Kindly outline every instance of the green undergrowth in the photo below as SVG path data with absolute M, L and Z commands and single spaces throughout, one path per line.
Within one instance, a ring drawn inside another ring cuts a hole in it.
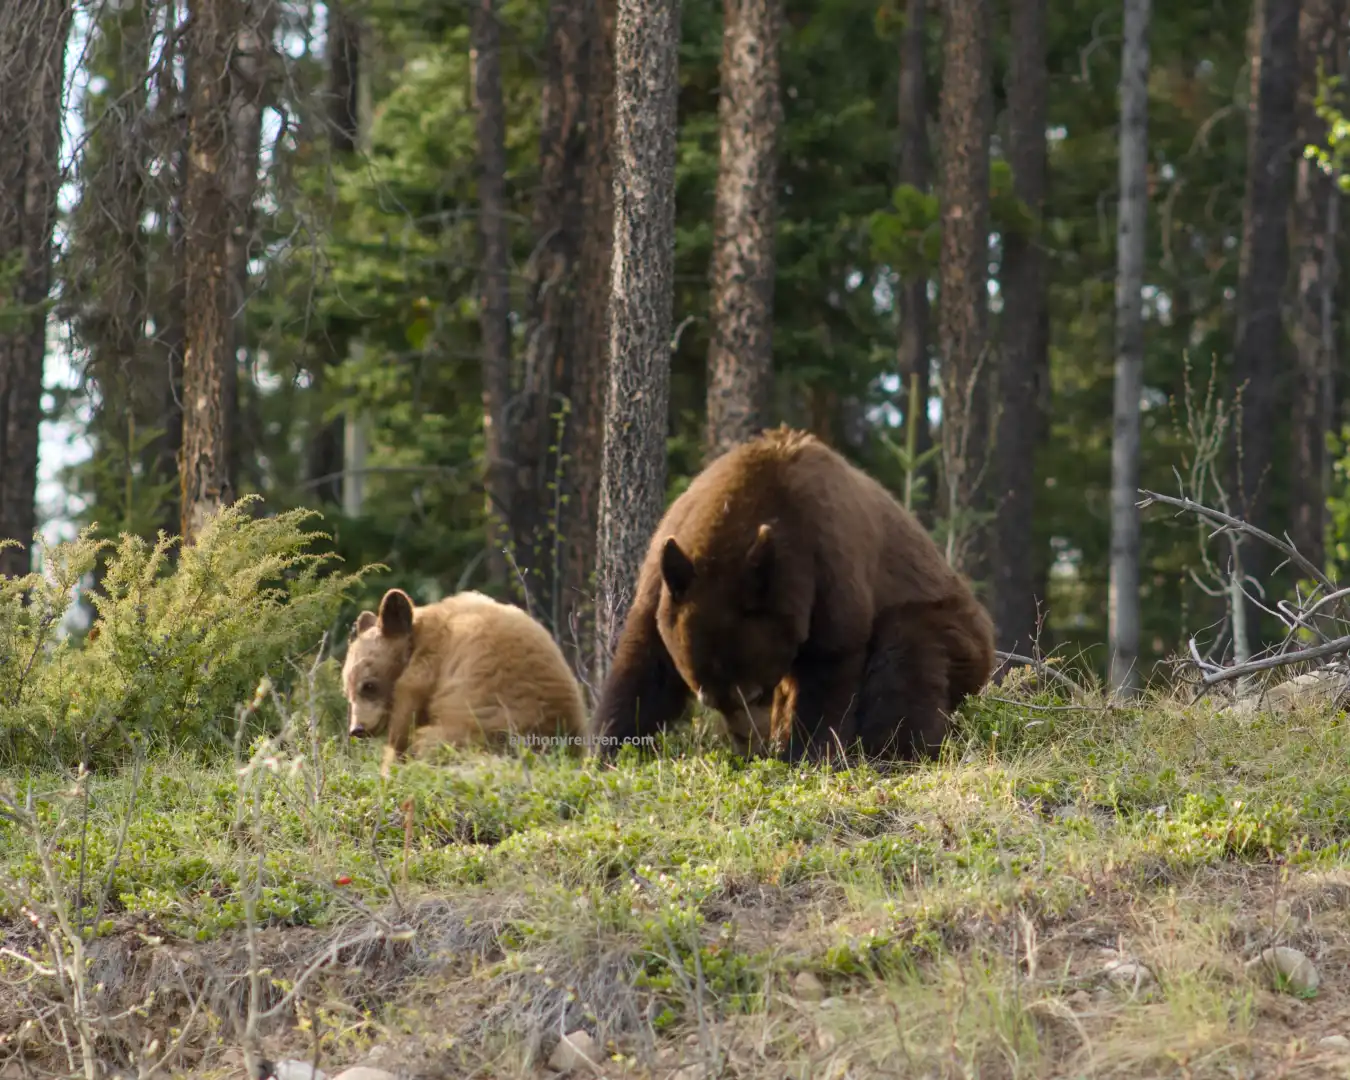
M 507 951 L 565 938 L 577 921 L 653 950 L 680 936 L 724 952 L 735 948 L 707 918 L 749 888 L 835 891 L 876 923 L 856 939 L 832 942 L 814 962 L 841 973 L 865 967 L 888 949 L 937 948 L 955 912 L 1033 904 L 1046 913 L 1069 908 L 1105 878 L 1175 872 L 1221 863 L 1331 865 L 1350 836 L 1346 730 L 1335 718 L 1299 726 L 1272 719 L 1243 726 L 1212 709 L 1044 714 L 982 702 L 941 763 L 883 772 L 867 767 L 829 771 L 669 743 L 655 759 L 625 751 L 614 767 L 560 755 L 447 752 L 441 762 L 409 764 L 383 782 L 373 757 L 329 741 L 263 759 L 244 780 L 233 763 L 208 767 L 179 756 L 148 760 L 132 769 L 98 771 L 73 786 L 70 774 L 10 773 L 4 786 L 19 805 L 30 799 L 55 875 L 91 918 L 102 897 L 103 929 L 141 921 L 189 940 L 208 941 L 244 925 L 241 885 L 261 862 L 260 924 L 321 927 L 351 914 L 353 900 L 373 908 L 426 895 L 465 897 L 512 894 L 524 901 L 501 937 Z M 9 821 L 0 828 L 0 902 L 12 915 L 21 896 L 51 901 L 35 833 Z M 738 969 L 727 977 L 742 994 L 755 980 Z

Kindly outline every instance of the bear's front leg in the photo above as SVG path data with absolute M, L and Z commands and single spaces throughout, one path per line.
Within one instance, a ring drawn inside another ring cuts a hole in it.
M 395 683 L 390 711 L 388 737 L 382 764 L 381 775 L 387 778 L 394 762 L 403 758 L 406 754 L 416 717 L 426 709 L 429 689 L 424 680 L 417 678 L 415 672 L 409 671 Z
M 625 740 L 658 733 L 680 718 L 688 703 L 692 693 L 675 668 L 657 628 L 655 601 L 639 601 L 634 604 L 620 638 L 592 723 L 593 751 L 604 758 L 616 755 Z
M 943 604 L 909 604 L 887 609 L 876 620 L 862 682 L 857 714 L 858 733 L 868 756 L 895 756 L 907 760 L 936 753 L 949 728 L 949 666 L 946 613 Z
M 775 694 L 771 729 L 776 743 L 787 741 L 787 761 L 796 762 L 805 756 L 814 761 L 840 749 L 848 749 L 856 734 L 856 717 L 859 686 L 867 655 L 859 651 L 841 656 L 799 658 L 790 674 Z

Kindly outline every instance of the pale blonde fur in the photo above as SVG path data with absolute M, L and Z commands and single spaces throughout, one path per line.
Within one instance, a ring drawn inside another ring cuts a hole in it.
M 400 590 L 391 590 L 382 603 L 379 616 L 365 612 L 357 621 L 344 666 L 343 681 L 351 712 L 353 733 L 377 735 L 388 726 L 384 771 L 410 748 L 419 757 L 443 743 L 459 745 L 495 742 L 506 736 L 577 737 L 585 730 L 585 708 L 581 690 L 558 646 L 546 630 L 525 611 L 473 591 L 460 593 L 433 604 L 415 608 Z M 421 729 L 412 738 L 415 721 L 421 721 Z M 567 742 L 579 750 L 578 738 Z

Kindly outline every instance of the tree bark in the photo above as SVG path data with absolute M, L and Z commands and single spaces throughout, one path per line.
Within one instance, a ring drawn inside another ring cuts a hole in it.
M 1010 148 L 1014 195 L 1028 207 L 1036 225 L 1031 235 L 1015 232 L 1005 234 L 1001 281 L 1004 299 L 999 394 L 1000 413 L 997 436 L 998 488 L 994 615 L 1001 649 L 1028 652 L 1037 629 L 1036 563 L 1033 532 L 1036 452 L 1040 430 L 1040 385 L 1048 374 L 1047 305 L 1044 255 L 1039 230 L 1046 194 L 1047 164 L 1047 0 L 1012 0 L 1011 21 L 1013 49 L 1008 91 Z
M 1298 50 L 1300 0 L 1256 1 L 1262 3 L 1259 86 L 1253 134 L 1248 147 L 1247 180 L 1237 300 L 1237 326 L 1234 356 L 1234 385 L 1241 397 L 1241 417 L 1235 431 L 1234 489 L 1230 493 L 1239 515 L 1261 526 L 1267 525 L 1267 495 L 1272 483 L 1273 428 L 1285 348 L 1282 320 L 1282 294 L 1289 267 L 1288 215 L 1294 178 Z M 1242 545 L 1243 571 L 1260 579 L 1271 564 L 1263 545 Z M 1246 603 L 1247 633 L 1254 649 L 1264 643 L 1259 607 Z
M 779 78 L 779 46 L 782 18 L 781 0 L 725 0 L 719 100 L 720 158 L 714 216 L 714 242 L 711 271 L 711 338 L 708 361 L 706 461 L 757 434 L 766 423 L 771 390 L 773 350 L 773 302 L 775 271 L 776 170 L 779 132 L 783 119 Z
M 563 508 L 564 535 L 567 539 L 563 606 L 576 649 L 575 662 L 579 672 L 589 671 L 593 661 L 592 637 L 596 626 L 597 552 L 605 411 L 611 350 L 609 312 L 614 244 L 615 206 L 613 151 L 615 136 L 615 0 L 587 0 L 586 150 L 583 178 L 583 222 L 578 265 L 577 338 L 572 369 L 571 410 L 563 442 L 569 459 L 563 475 L 569 476 L 567 504 Z
M 575 414 L 562 411 L 574 392 L 576 367 L 580 364 L 578 262 L 584 228 L 583 175 L 589 134 L 586 130 L 588 60 L 591 50 L 587 0 L 552 0 L 548 14 L 547 72 L 541 89 L 540 140 L 540 179 L 532 216 L 537 248 L 530 267 L 530 317 L 520 390 L 521 416 L 513 426 L 511 444 L 516 464 L 513 497 L 512 537 L 532 605 L 558 638 L 569 613 L 562 584 L 567 556 L 566 527 L 570 478 L 564 451 L 572 440 L 569 425 Z
M 189 63 L 195 76 L 189 84 L 189 146 L 185 208 L 185 326 L 183 428 L 180 474 L 181 535 L 184 547 L 194 543 L 208 517 L 232 498 L 229 470 L 231 447 L 230 388 L 235 359 L 232 354 L 231 207 L 233 116 L 230 65 L 235 39 L 243 24 L 243 9 L 238 0 L 197 0 L 190 9 L 188 37 Z
M 987 528 L 981 519 L 986 508 L 989 437 L 989 383 L 993 373 L 988 354 L 989 137 L 991 125 L 989 0 L 948 0 L 943 7 L 944 66 L 940 118 L 943 148 L 942 161 L 939 335 L 943 386 L 942 447 L 949 529 L 948 556 L 957 568 L 979 582 L 985 572 Z
M 257 434 L 248 429 L 258 425 L 255 411 L 245 408 L 240 393 L 238 353 L 246 344 L 245 312 L 250 284 L 249 261 L 257 246 L 254 210 L 258 185 L 263 113 L 269 102 L 274 56 L 272 41 L 278 9 L 273 0 L 245 0 L 240 12 L 242 22 L 236 35 L 230 71 L 230 113 L 231 145 L 228 162 L 230 177 L 228 182 L 230 230 L 227 252 L 230 292 L 228 359 L 225 369 L 226 422 L 230 425 L 227 475 L 232 492 L 239 489 L 242 476 L 254 466 L 253 458 L 246 463 L 239 456 L 243 446 L 256 445 Z
M 108 77 L 82 160 L 80 196 L 71 216 L 65 265 L 58 271 L 64 282 L 57 318 L 68 321 L 87 358 L 83 374 L 97 389 L 87 435 L 104 467 L 90 478 L 89 497 L 99 506 L 102 534 L 114 536 L 124 531 L 152 536 L 158 524 L 159 499 L 139 496 L 138 489 L 159 479 L 152 467 L 137 476 L 137 469 L 145 462 L 134 442 L 158 422 L 163 375 L 150 359 L 145 340 L 148 263 L 145 221 L 149 204 L 146 180 L 153 151 L 145 135 L 151 29 L 149 4 L 137 2 L 119 11 L 106 11 L 97 24 L 87 64 Z M 97 590 L 107 563 L 100 558 L 92 572 Z
M 1332 177 L 1323 173 L 1317 164 L 1300 155 L 1297 166 L 1294 202 L 1296 302 L 1292 323 L 1296 362 L 1292 416 L 1291 538 L 1296 548 L 1316 565 L 1324 565 L 1325 503 L 1328 495 L 1325 479 L 1325 434 L 1332 426 L 1330 384 L 1336 350 L 1335 290 L 1340 194 Z M 1298 146 L 1326 145 L 1327 125 L 1315 113 L 1319 76 L 1332 79 L 1344 68 L 1340 58 L 1344 45 L 1345 0 L 1305 0 L 1300 19 L 1299 66 L 1302 73 L 1298 96 Z
M 928 116 L 926 58 L 926 28 L 929 0 L 907 0 L 904 31 L 902 35 L 898 106 L 900 137 L 899 181 L 926 193 L 932 184 L 931 153 L 927 126 Z M 904 404 L 904 438 L 908 441 L 910 424 L 915 425 L 914 444 L 916 458 L 929 451 L 933 442 L 928 407 L 930 396 L 930 313 L 927 272 L 899 282 L 898 302 L 898 369 L 901 377 L 900 396 Z M 931 464 L 925 464 L 915 472 L 916 487 L 921 483 L 923 492 L 913 507 L 929 525 L 935 492 L 936 472 Z M 919 408 L 910 417 L 909 388 L 917 380 Z
M 676 140 L 680 0 L 618 0 L 615 42 L 616 93 L 615 98 L 614 256 L 610 308 L 611 359 L 605 414 L 598 546 L 600 587 L 597 608 L 597 686 L 603 679 L 649 539 L 664 509 L 673 304 Z
M 361 23 L 348 4 L 330 0 L 327 36 L 328 98 L 328 139 L 333 158 L 347 161 L 357 150 L 360 134 Z M 343 418 L 325 419 L 324 412 L 329 403 L 325 389 L 332 371 L 345 359 L 350 336 L 331 325 L 325 328 L 319 347 L 321 358 L 314 366 L 312 393 L 316 411 L 311 422 L 312 437 L 307 457 L 307 473 L 319 501 L 336 506 L 341 504 L 345 426 Z
M 1126 0 L 1122 57 L 1119 174 L 1120 197 L 1117 232 L 1116 343 L 1111 504 L 1111 559 L 1108 603 L 1109 677 L 1111 688 L 1130 695 L 1139 684 L 1138 657 L 1140 630 L 1139 585 L 1139 516 L 1136 504 L 1139 473 L 1140 415 L 1144 352 L 1142 290 L 1146 251 L 1149 40 L 1150 0 Z
M 72 16 L 69 0 L 11 0 L 0 14 L 0 138 L 6 150 L 0 158 L 0 342 L 0 540 L 15 539 L 22 546 L 0 549 L 0 575 L 19 576 L 28 573 L 37 520 L 36 499 L 39 434 L 48 300 L 52 278 L 53 236 L 59 185 L 64 56 Z
M 509 566 L 503 552 L 513 514 L 505 410 L 510 391 L 511 362 L 509 273 L 505 181 L 506 164 L 504 107 L 501 74 L 500 31 L 495 0 L 476 0 L 472 24 L 473 74 L 479 157 L 479 217 L 481 256 L 479 287 L 483 421 L 485 441 L 489 579 L 498 587 L 506 585 Z

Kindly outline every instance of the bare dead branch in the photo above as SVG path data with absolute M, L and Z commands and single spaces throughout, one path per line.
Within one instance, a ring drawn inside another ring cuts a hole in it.
M 1330 590 L 1335 591 L 1337 586 L 1319 569 L 1287 542 L 1238 518 L 1203 505 L 1183 496 L 1179 498 L 1142 489 L 1138 492 L 1145 497 L 1137 504 L 1141 510 L 1157 502 L 1203 517 L 1222 528 L 1218 532 L 1233 531 L 1249 535 L 1273 547 L 1284 554 L 1312 578 Z

